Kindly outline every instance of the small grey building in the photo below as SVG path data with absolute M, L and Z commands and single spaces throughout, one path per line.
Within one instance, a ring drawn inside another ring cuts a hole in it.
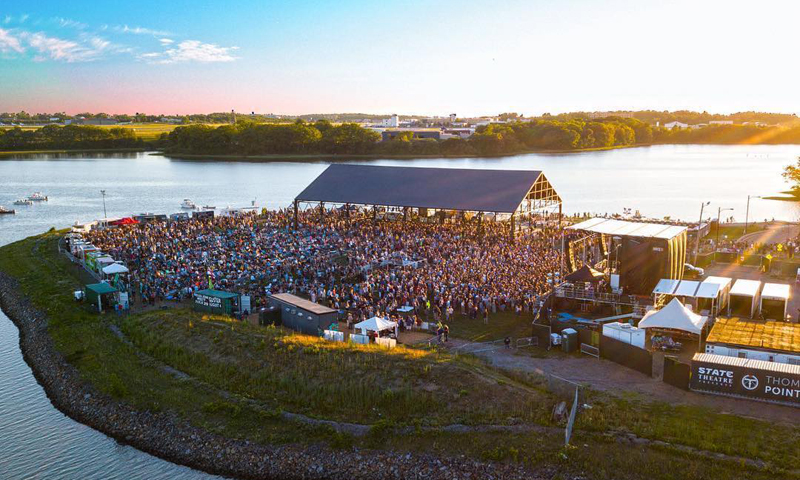
M 268 300 L 270 305 L 279 308 L 281 312 L 281 322 L 283 325 L 303 333 L 314 335 L 318 335 L 320 330 L 325 330 L 333 323 L 338 321 L 338 311 L 288 293 L 281 293 L 279 294 L 270 295 Z

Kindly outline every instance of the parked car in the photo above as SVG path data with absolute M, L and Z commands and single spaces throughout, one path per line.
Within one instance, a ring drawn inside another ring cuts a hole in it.
M 687 278 L 700 278 L 704 276 L 704 269 L 694 266 L 688 263 L 685 263 L 684 268 L 684 276 Z

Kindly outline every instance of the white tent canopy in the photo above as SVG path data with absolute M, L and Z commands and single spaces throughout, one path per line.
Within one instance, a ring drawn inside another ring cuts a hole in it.
M 692 312 L 687 308 L 676 298 L 660 310 L 652 310 L 645 315 L 643 319 L 639 322 L 638 328 L 661 328 L 685 331 L 694 334 L 700 335 L 707 320 L 707 317 L 698 315 Z
M 700 283 L 696 281 L 686 280 L 681 280 L 680 283 L 672 295 L 686 297 L 695 297 L 696 292 L 700 284 Z
M 734 284 L 730 292 L 731 295 L 735 295 L 751 297 L 755 297 L 758 293 L 759 289 L 761 285 L 761 282 L 757 280 L 738 279 Z
M 675 290 L 680 282 L 680 280 L 668 279 L 661 279 L 658 283 L 653 291 L 653 294 L 656 295 L 660 294 L 671 295 Z
M 102 269 L 103 273 L 107 275 L 111 275 L 121 273 L 127 273 L 129 270 L 124 266 L 118 263 L 114 263 L 105 267 Z
M 380 317 L 373 317 L 355 325 L 355 330 L 361 330 L 363 335 L 369 331 L 382 332 L 380 331 L 392 330 L 397 327 L 397 323 L 385 319 Z
M 761 297 L 762 299 L 779 300 L 788 300 L 790 295 L 790 285 L 786 284 L 765 283 L 762 292 Z

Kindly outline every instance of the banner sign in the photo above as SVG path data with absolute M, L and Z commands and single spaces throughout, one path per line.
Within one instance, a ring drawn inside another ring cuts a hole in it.
M 692 360 L 691 390 L 735 396 L 764 401 L 777 402 L 793 406 L 800 407 L 800 374 L 796 373 L 703 361 Z
M 195 304 L 206 307 L 222 309 L 222 301 L 220 298 L 199 294 L 195 294 Z

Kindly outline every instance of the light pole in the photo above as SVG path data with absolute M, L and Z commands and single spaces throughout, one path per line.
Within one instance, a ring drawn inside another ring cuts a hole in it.
M 704 207 L 710 205 L 711 201 L 707 201 L 702 203 L 701 204 L 700 218 L 698 223 L 696 235 L 696 246 L 693 263 L 696 267 L 697 261 L 697 257 L 699 252 L 699 248 L 701 231 L 701 223 L 702 225 Z
M 106 194 L 106 190 L 104 189 L 100 191 L 103 199 L 104 217 L 104 226 L 107 226 L 107 219 L 106 204 L 105 200 Z
M 714 248 L 714 263 L 716 263 L 716 256 L 718 248 L 719 242 L 720 227 L 721 211 L 733 211 L 733 208 L 724 208 L 718 207 L 718 218 L 717 225 L 716 238 Z
M 747 197 L 746 218 L 744 230 L 744 234 L 748 233 L 747 232 L 748 226 L 749 213 L 749 209 L 750 199 L 753 198 L 763 198 L 760 196 L 754 196 L 748 195 Z

